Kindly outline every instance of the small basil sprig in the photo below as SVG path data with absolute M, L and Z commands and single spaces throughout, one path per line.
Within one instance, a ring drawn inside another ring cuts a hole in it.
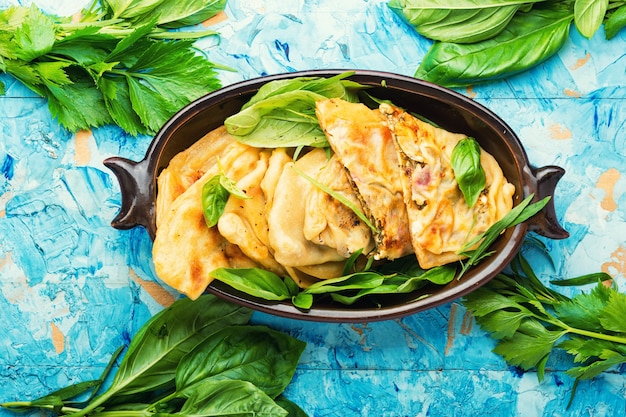
M 241 199 L 246 199 L 251 198 L 246 195 L 244 191 L 239 189 L 234 181 L 228 178 L 225 174 L 221 173 L 212 177 L 203 185 L 202 192 L 202 206 L 206 223 L 209 228 L 215 226 L 223 213 L 228 200 L 231 195 Z
M 479 144 L 474 138 L 467 137 L 460 140 L 453 149 L 451 156 L 451 165 L 457 182 L 466 202 L 469 207 L 473 207 L 486 185 L 486 176 L 480 160 L 481 150 Z
M 494 252 L 488 252 L 489 248 L 505 229 L 512 227 L 525 221 L 536 214 L 543 209 L 550 199 L 550 195 L 532 204 L 530 204 L 535 195 L 531 194 L 516 206 L 500 220 L 492 225 L 484 232 L 465 244 L 458 252 L 459 255 L 469 257 L 462 262 L 462 268 L 457 278 L 460 279 L 465 272 L 471 267 L 477 264 L 486 257 L 490 256 Z M 470 249 L 478 244 L 475 250 Z

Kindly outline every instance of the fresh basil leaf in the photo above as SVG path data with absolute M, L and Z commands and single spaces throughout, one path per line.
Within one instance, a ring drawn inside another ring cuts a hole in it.
M 312 307 L 314 299 L 313 294 L 308 293 L 304 292 L 300 292 L 292 297 L 292 304 L 296 307 L 304 310 L 308 310 Z
M 298 405 L 281 395 L 275 399 L 276 404 L 277 404 L 288 412 L 288 417 L 309 417 Z
M 492 38 L 503 30 L 508 24 L 520 7 L 545 0 L 518 0 L 508 1 L 504 4 L 497 0 L 476 1 L 464 0 L 459 1 L 451 0 L 391 0 L 388 4 L 391 9 L 406 20 L 419 34 L 433 40 L 458 43 L 472 43 Z
M 415 73 L 415 77 L 450 87 L 456 87 L 474 83 L 483 82 L 523 72 L 543 62 L 554 55 L 565 43 L 568 38 L 570 25 L 574 17 L 572 9 L 558 3 L 551 2 L 534 8 L 528 13 L 516 14 L 504 30 L 490 39 L 470 44 L 459 44 L 448 42 L 434 42 Z
M 272 398 L 282 393 L 291 381 L 300 357 L 306 345 L 305 343 L 288 335 L 263 326 L 249 326 L 229 326 L 214 334 L 211 338 L 204 341 L 182 358 L 176 372 L 176 388 L 178 392 L 194 391 L 198 383 L 208 379 L 219 380 L 243 380 L 252 383 Z
M 367 288 L 360 290 L 355 294 L 349 293 L 348 295 L 341 293 L 330 293 L 331 299 L 342 304 L 347 305 L 351 305 L 360 300 L 366 297 L 370 297 L 375 295 L 388 294 L 392 294 L 397 291 L 398 285 L 396 284 L 383 284 L 376 287 L 371 288 Z
M 607 14 L 607 17 L 604 23 L 605 35 L 606 39 L 609 40 L 615 37 L 626 25 L 626 4 L 625 4 Z
M 204 295 L 194 301 L 185 298 L 177 300 L 174 304 L 153 316 L 133 338 L 108 390 L 90 403 L 89 408 L 94 409 L 112 397 L 150 391 L 173 384 L 177 365 L 182 358 L 196 346 L 223 328 L 231 325 L 248 323 L 252 311 L 222 300 L 212 295 Z
M 212 177 L 203 185 L 202 192 L 202 205 L 205 221 L 209 228 L 213 227 L 218 223 L 219 219 L 223 213 L 230 194 L 228 190 L 223 186 L 222 181 L 223 174 L 219 174 Z
M 322 294 L 347 290 L 357 290 L 378 287 L 384 283 L 384 276 L 378 273 L 370 271 L 363 271 L 341 277 L 326 279 L 315 283 L 307 287 L 303 292 L 310 294 Z
M 574 4 L 574 21 L 577 29 L 582 35 L 588 38 L 592 37 L 602 24 L 606 13 L 609 2 L 609 0 L 576 0 Z
M 354 83 L 347 84 L 346 78 L 355 72 L 345 72 L 329 78 L 319 77 L 297 77 L 289 79 L 274 80 L 263 84 L 247 103 L 242 106 L 242 110 L 264 100 L 281 94 L 300 90 L 309 91 L 323 96 L 329 98 L 340 98 L 349 101 L 357 101 L 358 97 L 352 92 L 364 88 L 364 86 Z
M 243 105 L 241 111 L 227 118 L 224 123 L 229 133 L 235 136 L 237 140 L 250 146 L 271 148 L 280 147 L 298 147 L 303 146 L 326 147 L 328 143 L 315 114 L 315 102 L 327 98 L 341 98 L 348 101 L 357 101 L 358 97 L 356 92 L 366 87 L 343 79 L 349 76 L 352 72 L 347 72 L 329 78 L 319 77 L 298 77 L 286 80 L 277 80 L 266 83 L 258 91 L 247 103 Z
M 242 417 L 271 416 L 282 417 L 287 416 L 287 411 L 278 406 L 267 394 L 253 384 L 246 381 L 234 380 L 217 381 L 213 380 L 205 380 L 192 391 L 188 393 L 187 399 L 178 413 L 173 415 L 188 416 L 235 416 Z
M 219 268 L 211 272 L 212 277 L 234 288 L 247 294 L 267 300 L 278 301 L 291 298 L 293 289 L 288 287 L 282 279 L 275 273 L 258 268 Z
M 486 182 L 486 176 L 480 160 L 481 150 L 477 141 L 474 138 L 468 137 L 460 140 L 455 146 L 451 154 L 451 165 L 457 182 L 466 202 L 469 207 L 473 207 L 481 194 L 485 188 Z
M 468 256 L 467 260 L 463 261 L 463 266 L 457 278 L 459 280 L 471 266 L 475 265 L 486 256 L 488 249 L 504 230 L 514 226 L 525 221 L 536 214 L 543 209 L 550 199 L 549 196 L 532 204 L 529 204 L 535 196 L 531 194 L 516 206 L 501 219 L 488 228 L 484 233 L 482 233 L 467 243 L 459 250 L 458 254 L 464 256 Z M 476 249 L 472 250 L 470 249 L 478 244 Z
M 229 133 L 235 136 L 237 140 L 250 146 L 271 148 L 280 147 L 314 146 L 319 147 L 327 146 L 327 140 L 320 126 L 315 114 L 315 102 L 324 99 L 322 95 L 306 90 L 297 90 L 283 93 L 266 98 L 227 118 L 224 123 Z
M 445 285 L 453 281 L 456 274 L 456 265 L 444 265 L 436 267 L 427 270 L 421 275 L 410 277 L 402 284 L 398 288 L 396 292 L 401 293 L 408 293 L 422 287 L 424 282 L 429 282 L 436 285 Z

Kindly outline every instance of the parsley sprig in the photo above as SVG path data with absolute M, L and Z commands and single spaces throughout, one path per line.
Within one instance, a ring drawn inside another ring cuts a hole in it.
M 590 379 L 615 366 L 626 362 L 626 295 L 618 291 L 610 275 L 600 272 L 570 279 L 551 281 L 558 285 L 585 284 L 598 283 L 591 291 L 580 293 L 571 298 L 545 286 L 536 275 L 528 261 L 522 254 L 518 254 L 510 266 L 510 271 L 500 274 L 487 284 L 463 298 L 463 304 L 474 316 L 478 324 L 497 341 L 494 352 L 502 356 L 510 365 L 517 366 L 524 370 L 536 369 L 540 381 L 544 378 L 546 365 L 551 353 L 557 349 L 562 349 L 572 356 L 576 365 L 565 372 L 577 380 Z
M 215 66 L 193 48 L 194 39 L 218 34 L 213 30 L 171 30 L 187 26 L 195 26 L 223 9 L 227 0 L 157 0 L 149 2 L 134 0 L 123 2 L 109 0 L 95 1 L 84 11 L 76 22 L 67 17 L 58 17 L 47 15 L 34 5 L 28 8 L 12 6 L 0 12 L 0 73 L 10 74 L 35 93 L 47 99 L 50 111 L 60 124 L 73 131 L 115 123 L 131 135 L 155 133 L 174 113 L 196 98 L 220 87 Z M 6 85 L 0 80 L 0 94 L 5 94 Z

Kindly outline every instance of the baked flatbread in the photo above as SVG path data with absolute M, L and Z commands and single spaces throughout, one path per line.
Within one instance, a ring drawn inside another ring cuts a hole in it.
M 218 232 L 231 243 L 238 246 L 244 254 L 266 269 L 280 275 L 284 275 L 286 271 L 274 258 L 273 252 L 270 246 L 268 232 L 268 226 L 266 218 L 266 201 L 264 193 L 261 187 L 261 182 L 268 170 L 270 151 L 263 151 L 259 153 L 259 158 L 255 165 L 250 166 L 250 170 L 237 183 L 237 187 L 246 193 L 246 200 L 231 195 L 217 224 Z
M 220 234 L 216 227 L 208 228 L 205 221 L 202 205 L 202 188 L 207 181 L 221 171 L 216 165 L 211 167 L 196 181 L 173 201 L 162 215 L 162 220 L 156 234 L 152 251 L 156 275 L 164 282 L 192 299 L 199 297 L 213 279 L 210 274 L 213 270 L 222 267 L 242 268 L 247 267 L 258 267 L 259 265 L 244 254 L 238 246 L 231 243 Z M 241 179 L 259 159 L 260 150 L 234 142 L 225 148 L 220 157 L 221 164 L 227 176 L 235 181 Z
M 501 169 L 493 157 L 481 149 L 481 164 L 486 174 L 486 187 L 472 208 L 468 206 L 456 181 L 451 163 L 451 155 L 456 143 L 468 136 L 450 132 L 419 120 L 410 114 L 390 105 L 382 104 L 379 111 L 387 116 L 397 146 L 399 158 L 402 164 L 402 179 L 404 199 L 407 209 L 411 241 L 420 266 L 425 269 L 459 260 L 457 253 L 466 243 L 482 233 L 511 210 L 515 187 L 506 181 Z
M 317 266 L 324 264 L 343 263 L 351 252 L 368 247 L 370 238 L 367 232 L 363 233 L 363 225 L 354 221 L 355 213 L 335 200 L 331 205 L 327 206 L 327 195 L 302 175 L 298 171 L 319 181 L 329 179 L 321 175 L 328 169 L 330 161 L 324 150 L 318 148 L 311 151 L 294 162 L 289 162 L 285 164 L 273 192 L 273 200 L 268 213 L 269 240 L 277 261 L 283 265 L 294 268 Z M 335 213 L 337 218 L 329 220 L 329 213 Z M 335 188 L 345 188 L 345 185 L 334 184 Z M 343 241 L 338 241 L 339 234 L 343 237 Z M 342 219 L 345 219 L 345 224 L 339 225 Z M 315 269 L 309 267 L 307 274 Z M 334 178 L 332 182 L 341 182 Z M 332 187 L 333 184 L 325 184 Z
M 345 166 L 363 204 L 364 211 L 378 230 L 374 235 L 376 247 L 374 254 L 374 259 L 395 259 L 413 252 L 409 233 L 407 212 L 404 201 L 401 174 L 399 168 L 400 164 L 392 135 L 385 115 L 377 111 L 373 111 L 363 104 L 349 102 L 339 99 L 329 99 L 317 102 L 316 113 L 321 126 L 326 134 L 329 144 L 341 163 Z
M 188 148 L 173 157 L 166 168 L 158 176 L 158 191 L 156 199 L 156 222 L 157 230 L 161 223 L 162 214 L 166 212 L 173 201 L 201 177 L 208 169 L 215 169 L 218 157 L 222 154 L 228 145 L 236 141 L 226 130 L 223 125 L 207 134 Z

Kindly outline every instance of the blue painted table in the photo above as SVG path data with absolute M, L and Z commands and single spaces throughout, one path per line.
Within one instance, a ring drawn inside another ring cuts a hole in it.
M 98 377 L 115 348 L 125 343 L 150 316 L 179 296 L 158 282 L 151 264 L 151 242 L 143 228 L 119 232 L 108 225 L 121 206 L 118 184 L 101 161 L 116 154 L 139 161 L 152 138 L 127 136 L 115 126 L 71 134 L 59 126 L 49 115 L 45 102 L 8 76 L 1 76 L 8 87 L 6 96 L 0 97 L 0 373 L 0 401 L 34 398 L 64 385 Z M 519 373 L 491 351 L 494 342 L 479 329 L 458 301 L 401 319 L 367 324 L 325 324 L 296 321 L 255 313 L 253 320 L 284 331 L 309 343 L 286 395 L 313 416 L 415 416 L 438 415 L 609 416 L 626 414 L 626 368 L 612 369 L 594 380 L 581 383 L 569 410 L 567 406 L 574 381 L 564 373 L 572 364 L 567 356 L 556 354 L 550 359 L 545 380 L 539 383 L 535 372 Z M 529 72 L 495 83 L 458 90 L 498 113 L 519 135 L 534 166 L 557 164 L 568 171 L 557 187 L 555 200 L 559 219 L 572 236 L 564 241 L 546 241 L 556 266 L 538 265 L 542 279 L 573 276 L 603 270 L 615 277 L 622 291 L 626 290 L 626 105 L 626 31 L 608 43 L 601 29 L 590 41 L 572 30 L 567 44 L 556 57 Z M 318 68 L 375 69 L 412 75 L 430 44 L 402 23 L 381 0 L 315 0 L 303 1 L 265 0 L 230 0 L 225 14 L 211 23 L 223 35 L 219 45 L 207 39 L 197 42 L 212 60 L 238 70 L 219 74 L 224 85 L 265 74 Z M 49 13 L 68 15 L 78 11 L 85 1 L 37 1 Z M 1 8 L 18 2 L 0 0 Z

